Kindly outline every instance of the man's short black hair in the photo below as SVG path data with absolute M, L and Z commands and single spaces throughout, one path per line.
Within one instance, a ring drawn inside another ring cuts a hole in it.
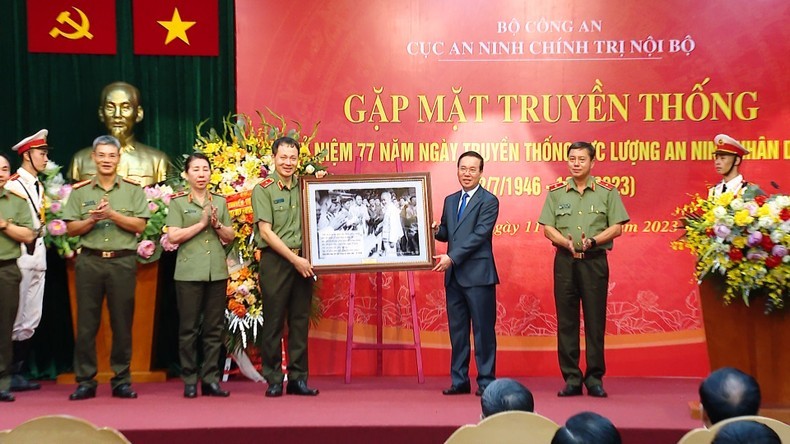
M 492 382 L 486 387 L 481 399 L 482 415 L 486 417 L 505 411 L 517 411 L 534 412 L 534 398 L 529 389 L 519 382 L 509 378 L 501 378 Z
M 469 157 L 473 157 L 478 159 L 480 163 L 480 170 L 482 173 L 484 166 L 484 160 L 483 158 L 478 152 L 474 151 L 466 151 L 459 156 L 457 163 L 457 167 L 460 167 L 460 163 L 462 158 Z
M 568 148 L 567 153 L 569 157 L 571 150 L 575 150 L 582 149 L 587 150 L 591 160 L 595 160 L 595 149 L 590 142 L 578 141 L 571 144 Z
M 610 420 L 594 412 L 581 412 L 569 418 L 563 427 L 559 428 L 552 439 L 551 444 L 621 444 L 622 440 L 618 430 Z
M 761 395 L 759 385 L 753 377 L 735 368 L 729 367 L 723 367 L 713 372 L 700 383 L 699 394 L 701 403 L 710 420 L 714 424 L 725 419 L 747 415 L 757 415 L 761 401 Z
M 297 150 L 301 147 L 298 141 L 291 137 L 284 136 L 277 139 L 273 142 L 272 147 L 272 155 L 276 157 L 278 150 L 281 145 L 286 145 L 293 146 L 297 148 Z
M 743 420 L 729 423 L 725 425 L 718 431 L 711 444 L 751 444 L 755 443 L 766 444 L 782 444 L 781 439 L 775 431 L 766 425 L 752 420 Z

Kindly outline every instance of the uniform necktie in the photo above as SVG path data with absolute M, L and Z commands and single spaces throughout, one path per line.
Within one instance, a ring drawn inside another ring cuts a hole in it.
M 457 217 L 457 221 L 460 221 L 464 211 L 467 204 L 467 200 L 469 196 L 468 194 L 464 192 L 462 196 L 461 204 L 458 211 Z
M 720 192 L 725 193 L 727 190 L 727 185 L 728 184 L 724 183 L 722 185 L 722 191 Z

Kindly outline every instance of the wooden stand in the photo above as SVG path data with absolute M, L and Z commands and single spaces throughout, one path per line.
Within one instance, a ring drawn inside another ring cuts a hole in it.
M 767 315 L 763 314 L 764 298 L 757 298 L 751 302 L 751 307 L 747 307 L 742 301 L 734 301 L 725 307 L 721 296 L 724 290 L 721 282 L 714 279 L 705 279 L 699 287 L 708 352 L 711 370 L 726 366 L 735 367 L 755 377 L 760 385 L 762 400 L 762 408 L 759 414 L 787 422 L 790 421 L 790 334 L 790 314 L 787 309 Z
M 422 361 L 420 331 L 416 302 L 414 276 L 413 271 L 407 271 L 412 319 L 413 337 L 413 345 L 405 344 L 383 344 L 383 315 L 382 311 L 383 303 L 383 293 L 382 272 L 377 272 L 376 277 L 377 324 L 377 338 L 375 344 L 358 343 L 353 341 L 353 334 L 355 307 L 356 283 L 356 274 L 351 274 L 350 279 L 349 306 L 347 326 L 345 384 L 350 383 L 352 370 L 352 350 L 377 350 L 377 375 L 381 376 L 383 372 L 383 350 L 396 350 L 411 349 L 415 350 L 417 371 L 418 383 L 425 383 Z M 361 157 L 356 157 L 354 174 L 361 174 Z M 396 172 L 403 172 L 401 159 L 396 158 Z
M 158 261 L 147 264 L 138 264 L 132 337 L 133 350 L 130 369 L 132 382 L 162 382 L 166 380 L 166 371 L 151 371 L 151 354 L 153 346 L 155 318 L 157 303 Z M 113 375 L 110 365 L 110 355 L 112 340 L 112 333 L 105 299 L 102 310 L 102 318 L 96 340 L 98 374 L 95 379 L 100 383 L 110 381 Z M 77 306 L 76 301 L 76 281 L 74 265 L 74 261 L 67 261 L 67 268 L 70 303 L 74 331 L 76 335 Z M 58 384 L 72 384 L 76 383 L 74 373 L 60 374 L 57 379 Z
M 353 337 L 353 331 L 355 312 L 356 275 L 351 275 L 349 298 L 349 306 L 347 326 L 345 384 L 351 383 L 352 363 L 352 350 L 377 350 L 377 375 L 381 376 L 383 372 L 383 350 L 398 350 L 411 349 L 415 350 L 418 383 L 422 384 L 425 381 L 422 362 L 420 331 L 416 302 L 414 279 L 412 271 L 408 271 L 407 276 L 409 287 L 413 334 L 413 344 L 383 344 L 383 293 L 382 272 L 377 272 L 376 278 L 377 322 L 377 334 L 376 343 L 371 344 L 354 342 Z

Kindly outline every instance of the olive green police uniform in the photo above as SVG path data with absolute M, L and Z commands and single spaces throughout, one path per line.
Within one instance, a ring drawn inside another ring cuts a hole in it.
M 132 327 L 137 266 L 136 249 L 138 241 L 135 234 L 124 230 L 108 219 L 97 222 L 90 231 L 80 237 L 82 248 L 75 264 L 77 300 L 77 332 L 75 340 L 74 365 L 77 382 L 82 386 L 96 388 L 95 377 L 97 372 L 95 338 L 101 319 L 102 302 L 106 293 L 112 331 L 112 347 L 110 361 L 114 375 L 111 381 L 112 388 L 131 383 L 129 367 L 132 353 Z M 96 178 L 75 184 L 65 207 L 63 219 L 67 221 L 86 220 L 103 199 L 107 200 L 111 208 L 125 216 L 146 218 L 150 216 L 145 193 L 135 182 L 118 176 L 110 190 L 103 189 Z
M 285 186 L 275 172 L 253 190 L 252 203 L 256 226 L 255 237 L 261 252 L 260 270 L 259 274 L 262 296 L 264 323 L 262 329 L 262 339 L 261 352 L 264 377 L 269 384 L 281 384 L 284 378 L 281 367 L 282 360 L 281 345 L 284 323 L 286 316 L 288 321 L 288 361 L 287 368 L 290 381 L 308 380 L 308 358 L 307 347 L 309 320 L 312 296 L 313 279 L 302 277 L 290 262 L 272 249 L 261 239 L 256 223 L 263 221 L 271 223 L 273 232 L 291 249 L 300 255 L 302 246 L 300 189 L 296 177 L 292 178 L 291 189 Z
M 218 383 L 220 375 L 218 363 L 225 329 L 224 319 L 228 273 L 225 251 L 217 232 L 208 224 L 203 230 L 179 246 L 174 276 L 176 288 L 179 317 L 179 355 L 182 368 L 182 378 L 185 384 L 197 384 L 198 369 L 196 344 L 202 321 L 203 361 L 200 371 L 200 378 L 204 384 Z M 191 194 L 184 192 L 173 195 L 170 202 L 166 226 L 184 228 L 200 223 L 204 206 L 211 205 L 217 208 L 217 217 L 220 224 L 230 227 L 231 221 L 225 199 L 221 196 L 209 194 L 206 202 L 202 205 L 192 198 Z
M 554 263 L 554 293 L 558 322 L 558 355 L 561 372 L 568 385 L 579 386 L 584 382 L 587 387 L 600 386 L 605 372 L 604 345 L 609 270 L 606 253 L 613 248 L 613 241 L 596 245 L 582 254 L 572 255 L 565 247 L 557 247 Z M 579 192 L 571 179 L 551 185 L 538 222 L 543 225 L 554 227 L 566 238 L 571 235 L 577 252 L 582 252 L 582 233 L 588 238 L 598 235 L 610 226 L 627 222 L 629 218 L 616 188 L 591 176 L 588 180 L 583 195 Z M 586 350 L 586 371 L 583 375 L 579 365 L 580 352 L 579 333 L 580 328 L 579 309 L 580 300 L 583 308 Z
M 0 231 L 0 391 L 6 392 L 10 389 L 12 354 L 12 331 L 18 308 L 19 300 L 19 287 L 22 276 L 15 260 L 21 255 L 20 243 L 10 238 L 4 231 Z M 0 187 L 0 217 L 15 225 L 33 229 L 33 220 L 26 199 L 10 191 Z

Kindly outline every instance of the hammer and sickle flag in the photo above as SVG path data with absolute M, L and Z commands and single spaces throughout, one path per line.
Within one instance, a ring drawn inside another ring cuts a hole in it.
M 117 41 L 116 28 L 116 14 L 115 1 L 78 0 L 27 0 L 28 44 L 28 52 L 42 53 L 105 54 L 116 54 Z
M 217 56 L 219 52 L 219 0 L 132 0 L 134 53 L 138 55 L 205 56 Z

